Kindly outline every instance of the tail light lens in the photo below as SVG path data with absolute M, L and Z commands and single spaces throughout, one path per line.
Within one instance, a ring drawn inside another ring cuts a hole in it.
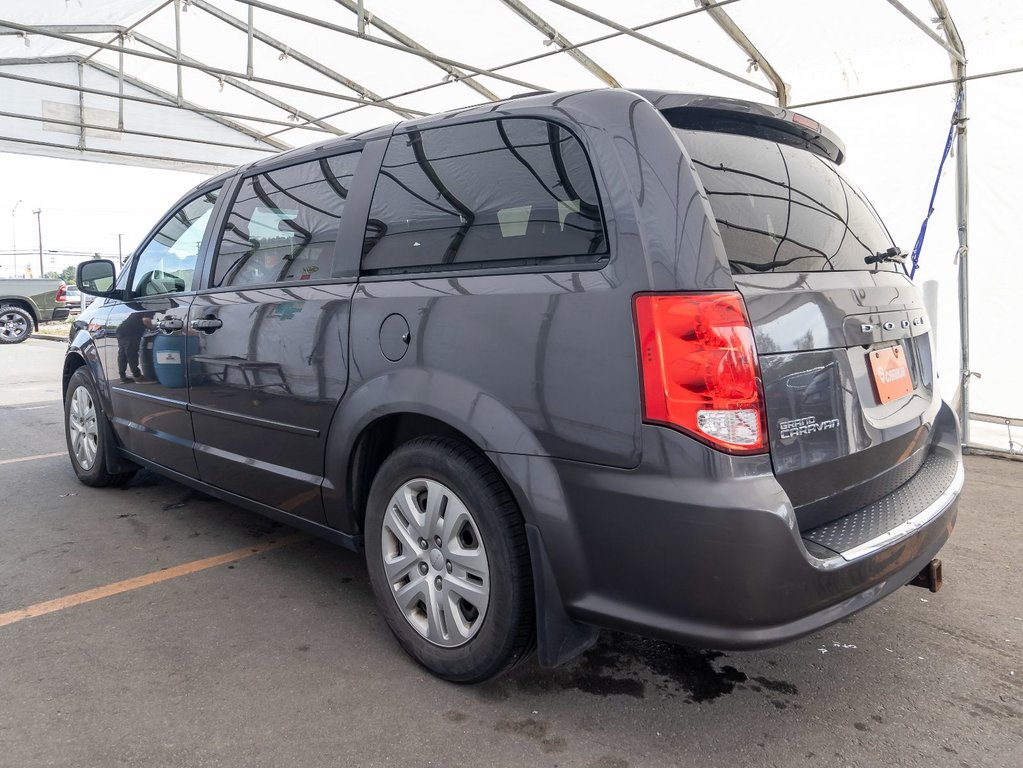
M 720 450 L 740 454 L 765 452 L 767 444 L 764 410 L 759 371 L 752 331 L 741 296 L 736 292 L 690 294 L 644 294 L 635 296 L 634 307 L 642 379 L 644 420 L 672 426 Z
M 55 300 L 58 302 L 65 301 L 66 299 L 66 284 L 63 282 L 61 282 L 58 288 Z

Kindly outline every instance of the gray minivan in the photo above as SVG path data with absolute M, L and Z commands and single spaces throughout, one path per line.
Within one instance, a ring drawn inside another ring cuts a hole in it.
M 140 466 L 364 552 L 382 614 L 405 651 L 435 674 L 457 682 L 484 681 L 536 651 L 542 665 L 562 664 L 590 646 L 603 627 L 699 646 L 742 650 L 785 642 L 849 616 L 923 574 L 936 589 L 934 558 L 952 531 L 963 474 L 956 417 L 937 394 L 932 328 L 898 249 L 865 196 L 841 171 L 845 147 L 829 130 L 797 112 L 724 98 L 654 91 L 595 90 L 535 95 L 413 120 L 263 159 L 198 185 L 166 214 L 116 278 L 112 262 L 88 261 L 78 271 L 81 290 L 99 297 L 75 323 L 63 371 L 69 454 L 80 480 L 95 487 L 123 482 Z

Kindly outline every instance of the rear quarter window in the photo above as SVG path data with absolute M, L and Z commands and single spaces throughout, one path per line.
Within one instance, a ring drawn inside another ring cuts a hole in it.
M 874 270 L 864 259 L 889 249 L 894 243 L 868 200 L 830 160 L 805 150 L 750 136 L 676 129 L 692 158 L 704 186 L 734 273 Z M 881 269 L 898 270 L 897 263 L 880 264 Z
M 377 273 L 531 265 L 580 264 L 599 262 L 609 253 L 595 180 L 586 155 L 578 139 L 563 127 L 543 120 L 515 118 L 436 128 L 396 135 L 389 142 L 373 196 L 363 249 L 363 272 Z

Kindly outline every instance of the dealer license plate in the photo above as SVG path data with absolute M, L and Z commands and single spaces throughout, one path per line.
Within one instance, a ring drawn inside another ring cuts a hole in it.
M 900 343 L 890 347 L 871 351 L 868 355 L 877 397 L 880 403 L 888 403 L 912 393 L 913 387 L 904 349 Z

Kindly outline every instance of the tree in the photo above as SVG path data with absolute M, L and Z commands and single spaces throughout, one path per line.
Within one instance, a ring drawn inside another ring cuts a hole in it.
M 45 272 L 43 277 L 47 279 L 63 280 L 66 283 L 74 286 L 76 278 L 77 270 L 75 266 L 68 266 L 60 272 L 53 271 Z

